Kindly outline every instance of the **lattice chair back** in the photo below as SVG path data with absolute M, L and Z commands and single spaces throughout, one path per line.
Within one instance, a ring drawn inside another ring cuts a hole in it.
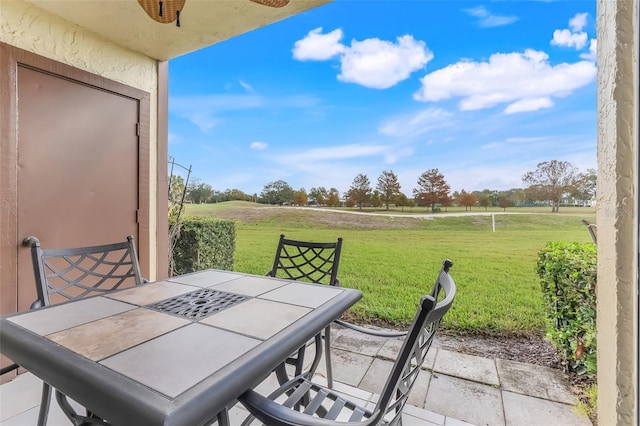
M 42 249 L 39 240 L 32 236 L 26 238 L 23 243 L 31 248 L 31 252 L 38 296 L 38 300 L 31 307 L 46 306 L 64 301 L 82 298 L 145 282 L 141 275 L 134 238 L 130 235 L 125 242 L 87 247 L 60 249 Z
M 448 272 L 453 263 L 449 260 L 445 260 L 433 289 L 432 294 L 423 296 L 398 356 L 384 387 L 372 418 L 381 419 L 383 424 L 396 425 L 401 425 L 402 411 L 417 377 L 441 320 L 452 305 L 456 291 L 455 283 Z M 444 297 L 440 302 L 436 302 L 441 296 L 440 292 L 444 292 Z
M 39 240 L 32 235 L 23 240 L 23 246 L 30 246 L 38 299 L 30 305 L 32 310 L 49 305 L 90 296 L 129 286 L 138 285 L 148 281 L 142 278 L 133 236 L 128 236 L 126 241 L 118 243 L 86 247 L 61 249 L 42 249 Z M 70 419 L 72 424 L 107 424 L 86 409 L 86 416 L 77 413 L 64 394 L 55 389 L 56 399 L 65 415 Z M 43 383 L 42 393 L 37 422 L 38 426 L 46 425 L 49 411 L 52 389 L 47 383 Z
M 268 276 L 284 278 L 340 286 L 337 278 L 342 242 L 342 238 L 338 238 L 336 242 L 325 243 L 321 242 L 307 242 L 287 239 L 281 233 L 272 269 L 267 274 Z
M 264 396 L 253 390 L 247 391 L 237 399 L 252 413 L 241 425 L 245 426 L 252 425 L 255 420 L 270 425 L 347 425 L 351 426 L 359 424 L 363 426 L 378 425 L 402 425 L 402 411 L 421 368 L 424 359 L 442 318 L 451 307 L 456 294 L 456 286 L 448 271 L 453 262 L 445 260 L 431 294 L 422 297 L 410 328 L 406 335 L 398 356 L 373 411 L 361 406 L 356 402 L 345 398 L 343 394 L 334 391 L 314 382 L 305 374 L 298 375 L 282 385 L 268 396 Z

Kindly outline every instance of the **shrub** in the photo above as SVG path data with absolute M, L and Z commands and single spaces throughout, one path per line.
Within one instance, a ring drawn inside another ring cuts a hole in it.
M 592 243 L 587 244 L 556 242 L 550 242 L 538 253 L 537 272 L 540 277 L 546 309 L 547 323 L 547 336 L 556 347 L 568 370 L 581 375 L 585 374 L 590 377 L 595 377 L 596 369 L 596 285 L 597 269 L 596 246 Z
M 222 220 L 205 217 L 183 217 L 179 237 L 172 254 L 174 258 L 176 274 L 183 274 L 210 268 L 226 270 L 233 270 L 236 234 L 234 221 Z

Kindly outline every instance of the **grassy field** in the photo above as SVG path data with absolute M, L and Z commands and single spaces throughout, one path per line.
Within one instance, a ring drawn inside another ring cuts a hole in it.
M 549 241 L 565 241 L 590 242 L 589 234 L 579 219 L 595 222 L 595 210 L 591 208 L 561 208 L 561 214 L 551 214 L 548 208 L 507 209 L 507 212 L 520 212 L 524 214 L 495 214 L 495 232 L 492 232 L 492 217 L 471 215 L 452 217 L 442 213 L 434 218 L 399 217 L 363 215 L 281 207 L 268 207 L 242 202 L 187 206 L 186 214 L 211 216 L 236 220 L 237 228 L 235 270 L 248 273 L 263 274 L 270 268 L 280 232 L 294 239 L 328 241 L 342 237 L 344 241 L 339 276 L 342 286 L 361 289 L 364 298 L 349 312 L 350 318 L 363 322 L 384 322 L 395 325 L 405 325 L 410 321 L 420 296 L 430 290 L 443 259 L 448 257 L 455 264 L 451 272 L 459 289 L 456 300 L 443 325 L 446 329 L 481 333 L 540 334 L 545 330 L 539 281 L 534 269 L 538 251 Z M 413 215 L 425 213 L 425 209 L 414 209 Z M 470 213 L 485 212 L 481 208 Z

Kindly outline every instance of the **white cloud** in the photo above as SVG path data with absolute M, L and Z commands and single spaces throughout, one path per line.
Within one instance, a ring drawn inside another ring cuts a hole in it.
M 297 152 L 273 155 L 266 157 L 274 163 L 272 180 L 285 179 L 287 174 L 294 177 L 298 180 L 295 187 L 301 186 L 308 189 L 315 186 L 335 187 L 342 191 L 346 190 L 356 175 L 360 173 L 366 174 L 374 185 L 376 179 L 380 172 L 383 163 L 389 165 L 397 163 L 400 159 L 414 155 L 413 147 L 378 144 L 357 143 L 329 147 L 313 148 Z M 270 180 L 264 177 L 263 181 Z
M 298 60 L 302 61 L 309 60 L 326 60 L 343 52 L 346 47 L 339 42 L 343 38 L 343 33 L 341 29 L 337 29 L 326 34 L 322 34 L 322 26 L 309 32 L 303 39 L 296 41 L 293 50 L 293 57 Z
M 352 144 L 348 145 L 320 148 L 314 148 L 304 151 L 296 153 L 279 155 L 272 157 L 276 161 L 285 164 L 294 164 L 313 163 L 321 161 L 344 160 L 382 154 L 386 152 L 389 147 L 382 145 L 373 145 Z
M 584 32 L 574 33 L 567 29 L 561 30 L 555 30 L 553 34 L 553 38 L 550 44 L 566 47 L 574 47 L 578 50 L 584 48 L 587 42 L 588 34 Z
M 422 68 L 433 58 L 433 54 L 427 49 L 424 41 L 416 41 L 411 35 L 406 35 L 397 38 L 397 44 L 375 38 L 359 42 L 354 40 L 351 45 L 345 52 L 341 59 L 342 71 L 338 78 L 342 81 L 355 83 L 369 88 L 386 89 L 408 78 L 411 73 Z
M 549 136 L 543 136 L 541 137 L 510 137 L 506 139 L 506 143 L 507 142 L 511 144 L 528 144 L 544 142 L 549 140 L 553 137 Z
M 296 42 L 293 51 L 294 58 L 300 60 L 327 60 L 335 56 L 339 57 L 341 71 L 337 78 L 341 81 L 358 84 L 369 88 L 386 89 L 406 79 L 414 72 L 424 67 L 434 56 L 423 41 L 417 41 L 410 35 L 399 36 L 395 42 L 372 38 L 361 41 L 353 40 L 349 46 L 339 43 L 343 36 L 342 31 L 338 29 L 326 34 L 322 34 L 322 28 L 316 28 L 308 33 L 305 38 Z
M 415 151 L 412 147 L 403 147 L 399 148 L 390 150 L 385 154 L 384 159 L 385 164 L 394 164 L 399 160 L 403 158 L 409 157 L 413 155 Z
M 414 113 L 396 116 L 387 120 L 379 127 L 378 131 L 384 135 L 403 138 L 417 136 L 421 135 L 435 129 L 450 127 L 456 124 L 452 113 L 440 108 L 427 108 Z
M 528 111 L 527 107 L 537 109 L 550 106 L 549 102 L 540 99 L 568 96 L 575 90 L 592 82 L 596 76 L 596 65 L 586 60 L 571 64 L 565 63 L 551 66 L 547 53 L 529 49 L 522 53 L 492 54 L 488 62 L 461 61 L 426 75 L 421 79 L 422 87 L 413 95 L 416 101 L 435 102 L 452 98 L 461 98 L 458 109 L 467 111 L 489 108 L 506 102 L 509 112 Z
M 550 108 L 554 106 L 554 102 L 548 97 L 540 97 L 542 98 L 525 99 L 515 102 L 507 106 L 507 108 L 503 111 L 507 114 L 519 113 L 520 112 L 534 111 L 545 108 Z
M 517 21 L 519 18 L 515 16 L 502 16 L 490 13 L 484 6 L 479 6 L 474 8 L 464 9 L 466 13 L 479 19 L 477 22 L 480 27 L 485 28 L 495 27 L 508 25 Z
M 569 20 L 569 26 L 572 31 L 573 32 L 577 32 L 582 31 L 582 29 L 586 26 L 587 16 L 588 18 L 588 13 L 579 13 Z
M 311 108 L 317 106 L 319 99 L 314 96 L 306 95 L 299 95 L 277 98 L 268 98 L 255 94 L 234 95 L 230 94 L 216 94 L 212 95 L 205 95 L 178 97 L 172 97 L 169 101 L 171 113 L 189 120 L 206 134 L 222 121 L 220 116 L 226 112 L 239 110 L 273 108 L 281 109 L 292 108 Z
M 183 140 L 181 136 L 174 133 L 169 133 L 168 136 L 168 144 L 172 145 L 174 144 L 178 144 L 183 142 Z
M 583 59 L 595 62 L 597 59 L 597 39 L 591 39 L 590 42 L 589 52 L 580 54 L 580 57 Z
M 202 132 L 206 133 L 212 130 L 221 120 L 217 115 L 223 111 L 248 109 L 262 107 L 266 104 L 266 100 L 259 96 L 255 95 L 234 95 L 225 94 L 221 95 L 177 97 L 170 98 L 170 106 L 173 113 L 190 121 L 199 128 Z
M 264 142 L 260 141 L 255 141 L 251 143 L 250 148 L 254 150 L 265 150 L 268 146 L 268 144 Z
M 253 87 L 249 84 L 243 81 L 244 80 L 239 80 L 239 84 L 248 92 L 250 93 L 254 93 L 254 91 Z
M 582 31 L 586 25 L 587 21 L 588 13 L 579 13 L 569 20 L 569 29 L 558 29 L 554 31 L 553 38 L 549 44 L 565 47 L 573 47 L 577 50 L 583 49 L 587 45 L 588 36 L 586 32 Z
M 213 117 L 207 112 L 203 111 L 204 112 L 192 112 L 187 115 L 187 118 L 203 132 L 206 133 L 210 131 L 217 125 L 222 121 L 219 118 Z

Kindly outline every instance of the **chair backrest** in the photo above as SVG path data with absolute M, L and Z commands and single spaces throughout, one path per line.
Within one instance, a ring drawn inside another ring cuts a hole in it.
M 77 299 L 123 287 L 129 283 L 139 285 L 144 281 L 141 274 L 133 236 L 128 236 L 126 241 L 112 244 L 75 248 L 42 250 L 39 240 L 32 236 L 24 239 L 23 244 L 30 247 L 38 296 L 38 300 L 31 306 L 33 308 L 63 301 Z
M 370 420 L 375 418 L 372 424 L 384 419 L 384 423 L 393 425 L 401 424 L 402 411 L 421 368 L 424 358 L 430 347 L 435 334 L 442 318 L 452 305 L 456 291 L 456 286 L 448 271 L 453 264 L 450 260 L 445 260 L 439 274 L 431 294 L 423 296 L 421 300 L 414 318 L 391 372 L 382 391 L 381 396 Z M 441 292 L 445 293 L 441 301 L 437 302 Z
M 309 242 L 286 239 L 281 233 L 272 269 L 266 275 L 274 277 L 279 276 L 283 278 L 340 286 L 337 276 L 341 251 L 342 238 L 338 238 L 336 242 Z

